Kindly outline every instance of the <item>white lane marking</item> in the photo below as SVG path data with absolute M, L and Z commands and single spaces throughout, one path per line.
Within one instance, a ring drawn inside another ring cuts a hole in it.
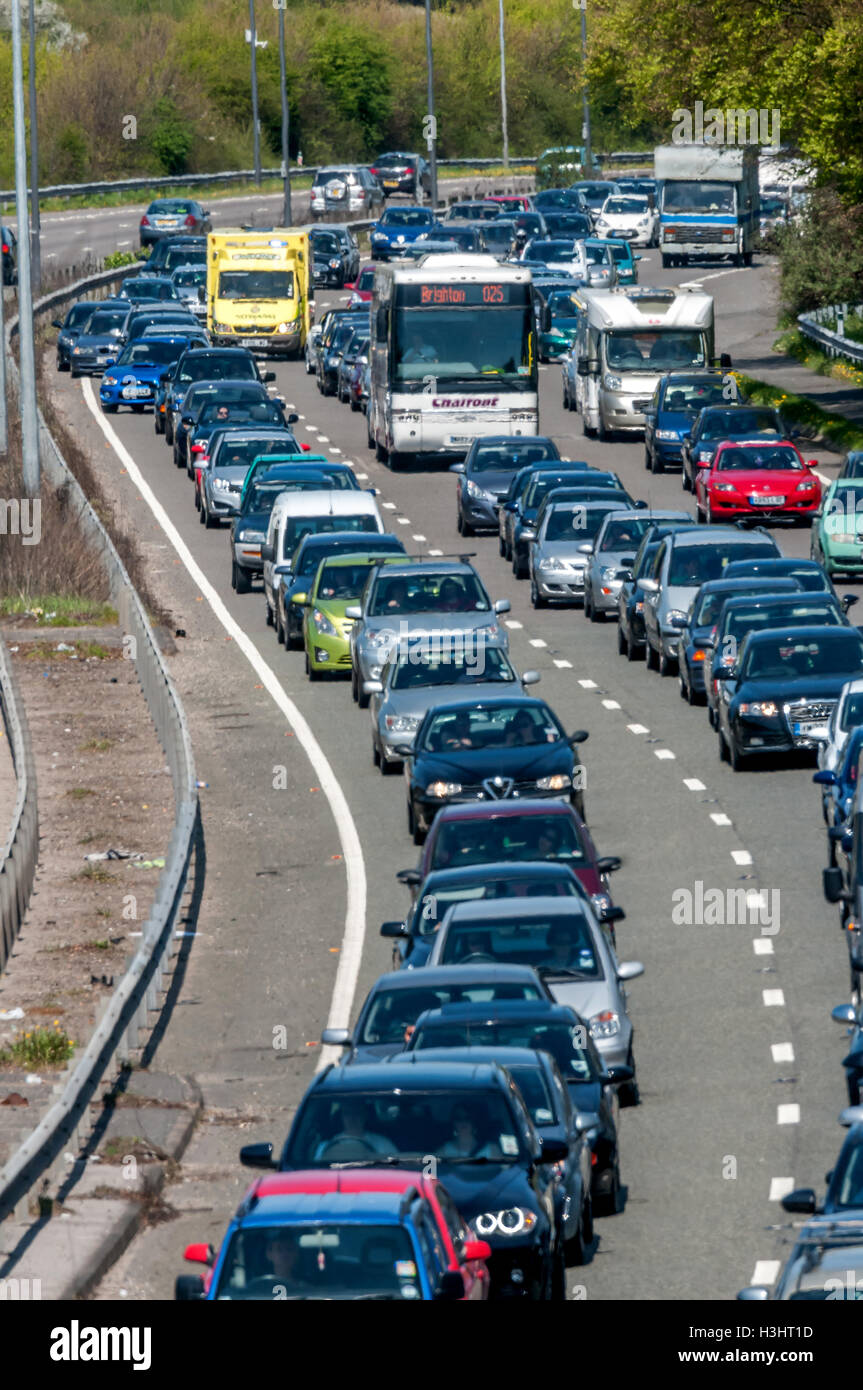
M 382 507 L 387 510 L 396 510 L 396 504 L 385 500 L 382 504 Z
M 333 454 L 340 454 L 342 453 L 341 449 L 335 446 L 331 446 L 331 447 L 329 452 Z
M 763 1004 L 768 1007 L 784 1007 L 785 1003 L 784 997 L 784 993 L 782 989 L 766 989 L 762 991 Z
M 794 1189 L 794 1179 L 791 1177 L 775 1177 L 771 1179 L 769 1194 L 769 1201 L 774 1202 L 779 1201 Z
M 751 1285 L 773 1285 L 778 1277 L 781 1262 L 777 1260 L 758 1260 L 755 1266 L 751 1281 Z
M 411 523 L 409 519 L 405 517 L 396 518 L 398 524 L 405 525 L 410 525 Z
M 118 247 L 122 248 L 131 245 L 131 240 L 124 240 L 117 243 Z
M 359 480 L 363 481 L 367 480 L 369 476 L 367 472 L 358 472 L 356 475 Z
M 718 826 L 730 826 L 732 823 L 731 819 L 724 813 L 710 813 L 711 820 Z
M 425 535 L 419 534 L 413 534 L 412 539 L 416 542 L 426 542 L 427 539 Z
M 770 955 L 774 954 L 773 941 L 769 938 L 760 937 L 752 939 L 754 953 L 757 955 Z
M 584 689 L 597 689 L 596 683 L 589 679 L 580 679 L 578 683 Z
M 520 630 L 523 626 L 520 621 L 508 619 L 505 621 L 505 625 L 512 630 Z
M 554 659 L 554 665 L 559 669 L 572 669 L 572 663 L 565 659 Z
M 771 1045 L 772 1060 L 776 1063 L 793 1063 L 795 1059 L 793 1044 L 789 1043 L 779 1043 Z
M 676 755 L 672 750 L 664 748 L 654 749 L 654 756 L 661 760 L 676 760 Z
M 646 725 L 637 724 L 630 724 L 626 726 L 628 731 L 637 735 L 646 734 L 650 732 Z
M 429 556 L 435 557 L 442 556 L 443 552 L 439 549 L 429 549 Z
M 529 643 L 532 647 L 537 648 L 546 648 L 548 643 L 543 639 L 538 638 L 536 639 L 530 639 Z
M 316 433 L 317 435 L 318 431 L 317 426 L 309 425 L 305 425 L 304 427 L 307 432 Z
M 306 418 L 304 414 L 300 413 L 298 414 L 298 418 L 299 420 L 303 420 Z
M 785 1103 L 777 1105 L 777 1124 L 784 1125 L 799 1124 L 801 1116 L 801 1106 L 797 1103 Z
M 609 699 L 602 699 L 602 706 L 608 710 L 615 710 L 621 708 L 619 702 Z
M 143 476 L 139 467 L 97 405 L 90 378 L 85 377 L 82 384 L 84 398 L 91 413 L 117 455 L 195 584 L 219 621 L 245 656 L 302 744 L 334 817 L 345 863 L 347 896 L 344 931 L 327 1023 L 327 1027 L 346 1027 L 349 1021 L 364 946 L 367 885 L 365 866 L 358 831 L 342 787 L 309 724 L 293 700 L 289 698 L 275 673 L 228 610 L 220 595 L 200 567 L 166 511 Z M 324 1046 L 321 1050 L 317 1070 L 342 1057 L 342 1048 Z
M 684 778 L 683 781 L 687 789 L 691 791 L 702 791 L 706 790 L 704 783 L 698 779 L 694 778 Z
M 319 442 L 329 443 L 329 437 L 322 435 L 324 434 L 319 434 Z
M 742 850 L 731 851 L 731 856 L 736 865 L 742 866 L 751 865 L 753 861 L 750 852 Z
M 741 273 L 748 267 L 733 267 L 704 276 L 699 280 L 695 280 L 688 282 L 681 282 L 680 288 L 691 288 L 699 286 L 703 283 L 708 281 L 725 275 L 737 273 Z

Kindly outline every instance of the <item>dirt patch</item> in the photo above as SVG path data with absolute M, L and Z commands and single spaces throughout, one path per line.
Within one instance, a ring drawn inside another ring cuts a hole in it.
M 0 983 L 0 1012 L 23 1008 L 24 1018 L 0 1022 L 0 1050 L 22 1034 L 60 1018 L 64 1032 L 79 1046 L 90 1037 L 100 1001 L 108 997 L 137 947 L 157 887 L 160 861 L 168 846 L 174 815 L 172 782 L 131 662 L 109 644 L 94 651 L 91 642 L 69 643 L 73 651 L 56 651 L 57 642 L 20 643 L 12 658 L 33 741 L 39 798 L 40 852 L 33 895 L 26 921 Z M 86 860 L 111 850 L 138 857 Z

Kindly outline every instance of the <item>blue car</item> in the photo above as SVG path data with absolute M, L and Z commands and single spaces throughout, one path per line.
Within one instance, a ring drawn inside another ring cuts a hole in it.
M 669 467 L 682 468 L 682 441 L 689 435 L 696 417 L 703 408 L 737 403 L 737 388 L 733 378 L 719 370 L 706 369 L 669 372 L 658 381 L 651 403 L 645 413 L 645 468 L 654 473 L 662 473 Z
M 400 256 L 406 246 L 413 244 L 420 236 L 437 237 L 446 237 L 445 228 L 439 223 L 430 209 L 418 206 L 389 207 L 371 230 L 370 238 L 372 260 L 387 260 L 391 255 Z
M 617 273 L 617 283 L 621 285 L 635 285 L 638 281 L 637 262 L 643 258 L 638 254 L 633 252 L 632 245 L 627 241 L 609 238 L 606 242 L 610 249 L 614 260 Z
M 863 746 L 863 726 L 853 729 L 846 743 L 840 763 L 835 770 L 819 770 L 813 776 L 813 781 L 821 785 L 822 791 L 824 817 L 828 827 L 839 827 L 845 824 L 853 807 L 858 783 L 858 764 Z
M 129 343 L 112 366 L 107 369 L 101 380 L 99 394 L 102 408 L 105 413 L 116 413 L 120 405 L 124 405 L 139 413 L 147 406 L 153 405 L 160 377 L 191 344 L 187 336 L 163 336 L 152 338 L 141 338 Z

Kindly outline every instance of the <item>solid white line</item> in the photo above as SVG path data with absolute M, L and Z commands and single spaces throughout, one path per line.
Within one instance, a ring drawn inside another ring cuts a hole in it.
M 776 1063 L 793 1063 L 795 1059 L 794 1049 L 792 1043 L 780 1043 L 771 1045 L 772 1060 Z
M 800 1124 L 801 1110 L 799 1103 L 785 1103 L 777 1105 L 777 1124 L 783 1125 Z
M 578 683 L 584 689 L 597 689 L 596 683 L 589 679 L 580 679 Z
M 694 778 L 686 778 L 682 780 L 689 791 L 703 791 L 706 789 L 704 783 L 698 779 Z
M 752 942 L 755 955 L 767 955 L 774 954 L 773 940 L 763 937 L 754 938 Z
M 763 1002 L 765 1006 L 772 1007 L 784 1007 L 785 1003 L 784 997 L 784 993 L 782 989 L 766 989 L 762 991 Z
M 626 726 L 628 731 L 634 734 L 639 735 L 649 733 L 649 729 L 645 726 L 635 723 L 637 724 L 630 724 Z
M 753 861 L 750 852 L 742 850 L 731 851 L 731 856 L 735 863 L 740 866 L 751 865 Z
M 672 750 L 664 748 L 654 749 L 654 756 L 661 760 L 672 760 L 676 759 L 676 756 Z
M 781 1262 L 777 1260 L 758 1260 L 755 1266 L 751 1281 L 751 1285 L 773 1285 L 778 1277 Z
M 790 1177 L 775 1177 L 771 1179 L 769 1194 L 769 1201 L 774 1202 L 779 1201 L 790 1192 L 794 1189 L 794 1179 Z
M 327 1023 L 327 1027 L 346 1027 L 349 1021 L 364 946 L 367 884 L 365 868 L 359 835 L 345 795 L 328 759 L 303 714 L 285 692 L 278 678 L 249 637 L 232 616 L 215 588 L 203 572 L 163 506 L 143 476 L 139 467 L 97 405 L 90 378 L 85 377 L 82 384 L 84 398 L 90 411 L 109 443 L 113 448 L 194 582 L 218 619 L 243 653 L 302 744 L 333 813 L 345 863 L 347 896 L 344 931 Z M 342 1056 L 342 1048 L 322 1047 L 317 1070 Z
M 724 813 L 710 813 L 711 820 L 718 826 L 730 826 L 732 823 L 731 819 Z
M 608 699 L 604 699 L 602 702 L 602 706 L 608 710 L 616 710 L 621 708 L 620 703 L 614 700 Z
M 546 648 L 548 643 L 543 639 L 530 639 L 530 645 L 535 648 Z
M 572 669 L 572 663 L 565 659 L 554 659 L 554 665 L 559 669 Z

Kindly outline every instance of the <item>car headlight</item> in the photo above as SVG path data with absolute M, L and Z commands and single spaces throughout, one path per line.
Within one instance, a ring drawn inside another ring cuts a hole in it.
M 563 571 L 566 567 L 561 560 L 554 558 L 546 558 L 540 560 L 535 568 L 545 572 Z
M 82 353 L 83 349 L 79 346 L 75 346 L 72 351 L 76 355 Z
M 592 1017 L 589 1021 L 589 1030 L 591 1037 L 595 1039 L 615 1037 L 620 1031 L 620 1020 L 618 1014 L 611 1010 L 605 1010 Z
M 469 479 L 466 484 L 466 490 L 469 496 L 479 499 L 483 498 L 485 495 L 484 490 L 476 483 Z
M 604 385 L 607 390 L 619 390 L 622 385 L 621 377 L 608 373 L 604 377 Z
M 637 600 L 634 605 L 634 611 L 637 613 L 643 613 L 644 609 L 644 602 L 641 600 Z
M 697 461 L 702 463 L 710 461 L 713 455 L 713 451 L 710 449 L 699 449 L 697 452 Z
M 757 701 L 753 702 L 743 702 L 738 707 L 739 714 L 750 714 L 770 718 L 775 717 L 778 713 L 778 707 L 776 703 L 772 701 Z
M 214 321 L 213 326 L 215 332 L 222 333 L 229 333 L 234 331 L 232 325 L 225 323 Z
M 816 480 L 808 479 L 799 483 L 795 488 L 795 492 L 809 492 L 816 488 L 817 485 L 815 481 Z
M 601 570 L 601 579 L 603 583 L 611 583 L 617 581 L 618 572 L 616 567 L 606 567 Z
M 482 1238 L 496 1233 L 503 1236 L 517 1236 L 533 1229 L 539 1219 L 535 1213 L 522 1207 L 513 1207 L 504 1210 L 482 1213 L 475 1218 L 473 1225 L 478 1237 Z
M 718 492 L 732 493 L 738 491 L 737 486 L 731 483 L 717 483 L 713 485 L 713 489 Z
M 266 538 L 266 532 L 255 530 L 241 530 L 237 532 L 236 539 L 241 542 L 256 542 L 263 543 Z
M 541 791 L 560 791 L 569 788 L 572 784 L 572 780 L 570 776 L 565 774 L 554 774 L 537 779 L 536 784 L 537 789 Z
M 377 242 L 386 241 L 387 238 L 385 233 L 379 232 L 372 233 L 371 240 Z
M 312 619 L 319 633 L 336 637 L 338 635 L 335 627 L 326 614 L 315 607 L 312 614 Z
M 103 376 L 102 381 L 103 385 L 113 386 L 117 384 L 117 378 L 111 375 Z
M 596 227 L 606 227 L 608 224 L 605 218 L 601 217 L 597 218 Z
M 686 621 L 686 614 L 684 614 L 682 610 L 672 609 L 665 615 L 665 625 L 668 625 L 676 620 L 681 620 Z
M 427 785 L 425 791 L 425 795 L 439 799 L 458 794 L 462 788 L 462 784 L 441 780 L 436 780 Z
M 418 716 L 412 716 L 404 715 L 400 716 L 386 715 L 384 721 L 387 731 L 391 733 L 415 733 L 418 727 L 420 720 Z
M 858 538 L 853 533 L 843 532 L 833 533 L 832 539 L 835 543 L 842 544 L 854 544 Z
M 212 486 L 214 490 L 225 491 L 230 490 L 231 485 L 228 479 L 216 478 L 212 480 Z
M 597 893 L 591 895 L 591 900 L 596 912 L 600 915 L 611 907 L 611 901 L 610 896 L 606 893 Z
M 648 218 L 646 215 L 639 218 L 638 223 L 639 226 L 648 226 Z
M 327 366 L 331 368 L 337 368 L 340 361 L 340 356 L 332 354 L 327 357 L 326 362 Z
M 657 440 L 669 442 L 678 440 L 679 436 L 679 431 L 672 429 L 659 429 L 655 431 L 655 436 Z
M 290 331 L 291 325 L 287 322 L 282 322 L 277 325 L 277 329 L 276 331 L 280 334 L 285 334 Z
M 342 263 L 337 259 L 332 259 L 327 263 L 331 269 L 339 269 Z

